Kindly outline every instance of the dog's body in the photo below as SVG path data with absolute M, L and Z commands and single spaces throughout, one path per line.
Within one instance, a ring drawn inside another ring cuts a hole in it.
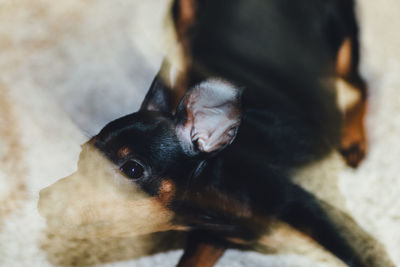
M 352 220 L 312 195 L 292 181 L 292 174 L 299 168 L 322 158 L 341 144 L 350 165 L 357 165 L 365 150 L 363 133 L 343 147 L 341 116 L 337 108 L 333 81 L 338 76 L 345 79 L 361 90 L 363 98 L 356 114 L 362 118 L 364 107 L 365 86 L 358 74 L 358 41 L 352 1 L 331 0 L 322 2 L 317 0 L 304 4 L 297 1 L 281 1 L 234 0 L 226 4 L 222 1 L 180 1 L 174 2 L 173 11 L 178 37 L 184 53 L 184 67 L 174 79 L 166 80 L 163 69 L 155 79 L 139 111 L 110 123 L 89 142 L 120 169 L 123 174 L 158 202 L 171 218 L 172 228 L 190 230 L 186 251 L 179 266 L 212 266 L 227 246 L 250 246 L 267 232 L 275 221 L 283 222 L 306 234 L 350 266 L 391 266 L 385 256 L 365 255 L 365 246 L 359 246 L 359 242 L 369 244 L 371 238 L 356 226 Z M 185 94 L 176 109 L 174 104 Z

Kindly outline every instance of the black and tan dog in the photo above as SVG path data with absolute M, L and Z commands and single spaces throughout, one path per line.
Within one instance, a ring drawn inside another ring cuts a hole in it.
M 107 216 L 115 220 L 122 213 L 125 234 L 132 221 L 142 221 L 143 227 L 132 227 L 132 231 L 144 233 L 174 229 L 189 231 L 187 245 L 179 266 L 213 266 L 226 248 L 234 246 L 250 247 L 258 242 L 263 235 L 272 231 L 277 223 L 287 225 L 308 236 L 350 266 L 393 266 L 375 241 L 359 228 L 352 219 L 314 196 L 292 181 L 292 174 L 299 168 L 322 158 L 334 149 L 340 149 L 349 165 L 357 166 L 365 154 L 365 136 L 363 126 L 365 107 L 366 87 L 358 73 L 358 32 L 352 0 L 307 1 L 260 0 L 176 0 L 172 9 L 176 31 L 183 53 L 183 64 L 177 69 L 166 60 L 145 98 L 139 111 L 111 122 L 84 146 L 77 175 L 96 179 L 97 175 L 115 177 L 110 183 L 122 178 L 124 198 L 110 203 L 115 205 Z M 337 107 L 334 83 L 338 76 L 360 91 L 360 100 L 345 112 L 344 121 Z M 98 169 L 89 173 L 86 162 L 94 153 L 92 146 L 113 164 L 100 174 Z M 45 202 L 51 201 L 50 190 L 61 187 L 67 182 L 63 181 L 42 192 L 40 205 L 43 214 L 48 216 Z M 135 198 L 130 188 L 140 189 L 150 197 L 146 202 Z M 105 208 L 108 200 L 104 194 L 101 200 Z M 141 214 L 146 208 L 145 219 Z

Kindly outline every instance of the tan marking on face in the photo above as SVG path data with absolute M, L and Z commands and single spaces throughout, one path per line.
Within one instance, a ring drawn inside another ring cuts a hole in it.
M 163 205 L 168 205 L 171 201 L 174 196 L 176 191 L 176 187 L 174 183 L 170 180 L 167 179 L 162 181 L 159 191 L 158 198 Z
M 117 154 L 119 158 L 125 158 L 127 156 L 131 153 L 131 149 L 128 147 L 121 147 L 123 148 L 119 149 Z
M 349 75 L 351 71 L 352 61 L 352 43 L 350 38 L 346 38 L 342 43 L 339 49 L 337 54 L 336 65 L 336 70 L 337 74 L 341 77 L 345 77 Z

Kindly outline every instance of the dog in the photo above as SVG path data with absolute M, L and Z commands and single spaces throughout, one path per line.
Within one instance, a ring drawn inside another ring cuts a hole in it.
M 379 245 L 348 216 L 308 192 L 291 179 L 295 171 L 324 157 L 334 149 L 339 149 L 350 166 L 356 167 L 365 155 L 366 147 L 363 120 L 366 104 L 366 85 L 358 73 L 358 31 L 352 1 L 331 0 L 322 2 L 316 0 L 306 4 L 284 0 L 259 1 L 255 0 L 213 1 L 176 0 L 173 5 L 172 10 L 183 62 L 178 68 L 167 59 L 150 87 L 139 111 L 116 120 L 107 125 L 83 147 L 77 174 L 53 186 L 61 188 L 78 176 L 95 177 L 115 177 L 110 183 L 119 183 L 117 193 L 105 191 L 102 202 L 110 218 L 117 214 L 123 214 L 118 220 L 124 227 L 113 232 L 114 235 L 126 234 L 126 228 L 143 234 L 157 231 L 180 230 L 189 231 L 184 254 L 177 266 L 213 266 L 228 247 L 252 247 L 266 234 L 275 231 L 276 226 L 294 228 L 294 235 L 309 237 L 349 266 L 394 266 Z M 358 101 L 345 111 L 343 119 L 337 106 L 334 82 L 338 76 L 359 93 Z M 54 195 L 47 189 L 42 191 L 39 207 L 45 217 L 52 217 L 45 207 Z M 97 216 L 90 213 L 86 218 L 68 218 L 73 224 L 84 224 Z M 94 159 L 107 169 L 90 169 L 86 162 Z M 118 195 L 117 200 L 107 207 L 108 194 Z M 368 250 L 369 245 L 374 248 L 371 254 Z M 139 196 L 138 190 L 146 193 Z

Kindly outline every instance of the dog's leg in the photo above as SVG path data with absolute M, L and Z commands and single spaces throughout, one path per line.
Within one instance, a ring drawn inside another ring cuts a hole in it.
M 316 198 L 301 188 L 294 185 L 292 193 L 294 197 L 286 205 L 279 217 L 279 218 L 308 235 L 340 259 L 349 266 L 356 267 L 379 267 L 384 266 L 390 267 L 394 266 L 381 244 L 376 241 L 367 233 L 352 219 L 347 215 L 334 207 Z
M 365 156 L 367 149 L 367 145 L 365 129 L 365 118 L 367 103 L 367 88 L 366 84 L 358 72 L 359 58 L 359 44 L 356 36 L 352 36 L 344 39 L 337 53 L 336 69 L 340 82 L 339 99 L 344 97 L 342 96 L 350 93 L 353 97 L 352 101 L 343 106 L 344 117 L 342 129 L 342 135 L 341 139 L 340 150 L 348 165 L 352 167 L 357 167 Z
M 177 266 L 180 267 L 213 267 L 223 254 L 226 249 L 223 245 L 217 245 L 209 240 L 207 240 L 206 235 L 201 233 L 193 232 L 188 234 L 187 241 L 185 248 L 184 253 L 179 262 Z

